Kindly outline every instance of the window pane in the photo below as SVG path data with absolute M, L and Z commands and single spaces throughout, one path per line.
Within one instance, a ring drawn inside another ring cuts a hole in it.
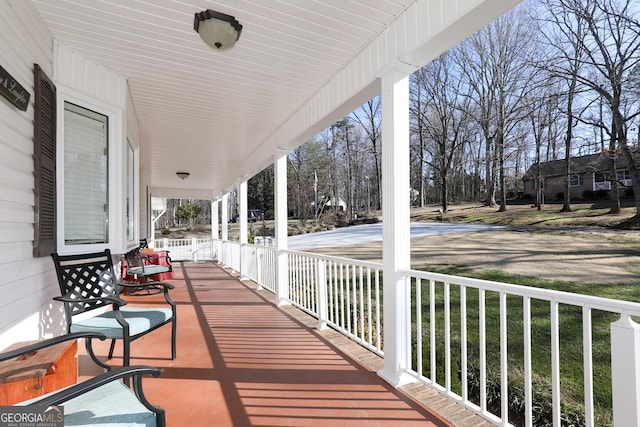
M 64 124 L 64 186 L 65 244 L 108 243 L 108 117 L 65 101 Z
M 131 241 L 134 240 L 134 233 L 135 217 L 136 215 L 134 202 L 135 192 L 135 151 L 128 141 L 127 146 L 127 193 L 126 211 L 127 225 L 127 241 Z

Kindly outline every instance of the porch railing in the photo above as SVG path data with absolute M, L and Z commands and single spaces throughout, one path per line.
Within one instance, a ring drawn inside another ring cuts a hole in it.
M 320 328 L 329 326 L 343 333 L 378 355 L 382 355 L 382 327 L 381 323 L 382 307 L 382 264 L 294 251 L 287 251 L 289 282 L 289 298 L 292 304 L 304 311 L 318 318 Z
M 498 425 L 538 425 L 541 405 L 547 404 L 539 388 L 550 390 L 549 422 L 558 427 L 568 418 L 569 401 L 577 402 L 576 422 L 588 426 L 614 424 L 621 425 L 640 416 L 640 385 L 640 328 L 629 317 L 640 316 L 640 304 L 496 282 L 409 270 L 402 272 L 407 284 L 406 298 L 411 309 L 406 315 L 411 349 L 406 364 L 408 373 Z M 319 327 L 331 326 L 383 357 L 383 291 L 382 264 L 287 250 L 288 298 L 291 303 L 318 319 Z M 276 253 L 274 247 L 215 240 L 210 243 L 212 257 L 272 292 L 276 290 Z M 515 404 L 521 405 L 519 419 L 509 415 Z
M 539 425 L 540 405 L 546 402 L 533 399 L 536 394 L 540 400 L 545 388 L 551 390 L 551 420 L 554 426 L 566 425 L 613 425 L 611 403 L 616 404 L 616 397 L 626 386 L 616 376 L 622 367 L 614 362 L 626 354 L 640 356 L 631 346 L 638 343 L 638 331 L 628 317 L 640 315 L 640 304 L 603 298 L 481 280 L 408 270 L 404 273 L 410 285 L 407 297 L 411 302 L 412 312 L 407 314 L 411 330 L 412 356 L 410 372 L 418 378 L 501 426 L 510 421 L 507 417 L 514 403 L 522 405 L 523 419 L 518 421 L 528 426 Z M 566 402 L 579 400 L 573 413 Z M 624 331 L 637 335 L 634 339 L 627 339 Z M 541 384 L 542 390 L 535 390 L 535 384 Z M 638 413 L 634 406 L 628 412 Z
M 177 261 L 186 261 L 213 260 L 219 258 L 218 251 L 221 246 L 211 239 L 200 239 L 196 238 L 174 239 L 163 238 L 153 240 L 149 245 L 158 250 L 165 250 L 169 251 L 171 259 Z

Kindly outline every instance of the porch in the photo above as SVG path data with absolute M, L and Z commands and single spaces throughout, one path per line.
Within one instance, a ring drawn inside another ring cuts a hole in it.
M 176 263 L 173 298 L 178 305 L 178 358 L 171 362 L 169 355 L 169 329 L 163 328 L 133 343 L 132 364 L 149 364 L 163 368 L 161 378 L 145 380 L 145 391 L 151 401 L 165 407 L 170 426 L 318 425 L 441 426 L 475 426 L 490 425 L 484 420 L 438 392 L 423 385 L 402 387 L 396 390 L 375 373 L 384 366 L 380 357 L 332 329 L 316 330 L 317 320 L 292 306 L 277 307 L 272 303 L 273 293 L 257 290 L 254 281 L 240 281 L 234 273 L 212 262 L 198 263 Z M 87 357 L 80 356 L 80 376 L 92 375 L 94 371 Z M 107 343 L 99 343 L 98 354 L 107 354 Z M 135 298 L 153 301 L 153 296 Z M 113 364 L 121 363 L 116 356 Z
M 639 359 L 640 326 L 631 321 L 631 316 L 640 316 L 640 305 L 632 302 L 413 270 L 402 270 L 402 280 L 391 286 L 384 286 L 383 264 L 284 249 L 283 278 L 278 273 L 277 248 L 222 240 L 160 240 L 153 242 L 156 248 L 195 253 L 198 260 L 215 260 L 241 277 L 242 283 L 255 283 L 266 300 L 291 304 L 290 310 L 321 334 L 330 326 L 332 336 L 338 336 L 375 363 L 371 369 L 402 390 L 402 385 L 446 397 L 440 404 L 456 408 L 460 405 L 496 425 L 537 425 L 538 421 L 559 426 L 563 417 L 585 426 L 613 425 L 614 412 L 627 421 L 635 413 L 627 399 L 635 395 L 637 378 L 628 371 Z M 388 365 L 401 367 L 401 384 L 390 381 L 384 376 Z M 396 318 L 382 318 L 391 300 L 398 311 Z

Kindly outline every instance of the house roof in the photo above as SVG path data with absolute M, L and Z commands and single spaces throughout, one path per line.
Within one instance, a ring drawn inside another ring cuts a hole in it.
M 579 174 L 602 171 L 608 171 L 609 167 L 610 157 L 605 153 L 599 153 L 590 155 L 575 157 L 570 158 L 570 169 L 572 174 Z M 561 159 L 540 163 L 540 176 L 545 178 L 565 175 L 565 159 Z M 538 173 L 538 163 L 534 163 L 527 171 L 523 177 L 523 181 L 534 179 Z M 627 168 L 627 162 L 623 156 L 618 156 L 616 159 L 618 167 Z

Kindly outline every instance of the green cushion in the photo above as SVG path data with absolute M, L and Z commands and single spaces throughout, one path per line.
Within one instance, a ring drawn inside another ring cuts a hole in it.
M 172 309 L 166 308 L 122 307 L 120 310 L 124 318 L 129 324 L 130 336 L 137 335 L 165 322 L 172 318 Z M 109 339 L 116 339 L 123 338 L 122 328 L 115 318 L 112 311 L 108 311 L 94 317 L 73 322 L 70 328 L 70 332 L 98 332 L 103 334 Z
M 170 271 L 168 266 L 154 265 L 148 265 L 144 267 L 134 267 L 128 268 L 127 273 L 129 275 L 143 275 L 147 276 L 166 272 Z
M 141 426 L 156 427 L 155 414 L 142 405 L 133 392 L 120 381 L 113 381 L 68 401 L 61 405 L 64 409 L 64 426 L 96 426 L 111 427 L 126 426 L 137 427 Z M 28 403 L 36 404 L 41 397 L 19 404 L 23 405 Z

